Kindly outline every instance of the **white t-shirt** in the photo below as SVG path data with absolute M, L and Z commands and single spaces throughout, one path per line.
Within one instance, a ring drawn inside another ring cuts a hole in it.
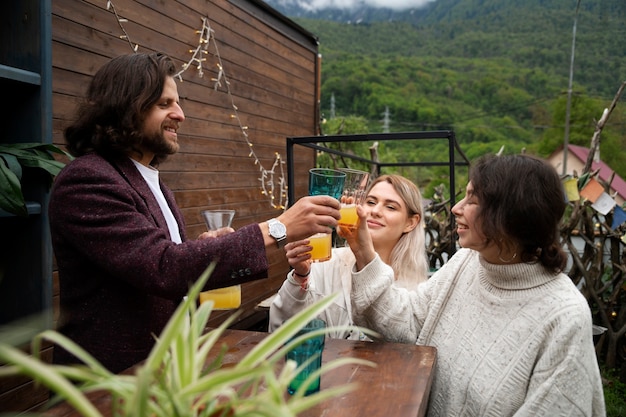
M 159 172 L 157 169 L 143 165 L 131 158 L 131 159 L 145 180 L 156 199 L 166 220 L 172 241 L 178 244 L 182 242 L 179 230 L 178 224 L 163 194 L 159 184 Z

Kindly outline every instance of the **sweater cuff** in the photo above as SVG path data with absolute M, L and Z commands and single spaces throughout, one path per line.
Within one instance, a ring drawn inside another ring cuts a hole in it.
M 384 287 L 383 288 L 392 283 L 394 278 L 394 273 L 392 268 L 381 260 L 378 254 L 376 254 L 375 258 L 360 271 L 356 271 L 354 266 L 352 270 L 352 290 L 370 292 L 371 289 L 377 287 Z
M 284 286 L 287 293 L 295 300 L 302 301 L 306 299 L 307 295 L 308 285 L 307 281 L 307 290 L 303 290 L 301 284 L 297 282 L 293 276 L 293 271 L 291 271 L 287 274 L 287 278 L 286 280 L 288 285 Z

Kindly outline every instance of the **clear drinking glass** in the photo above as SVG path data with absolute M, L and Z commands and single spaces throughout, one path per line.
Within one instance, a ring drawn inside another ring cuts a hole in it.
M 223 310 L 240 308 L 241 302 L 241 285 L 232 286 L 201 292 L 199 298 L 200 303 L 206 302 L 210 300 L 214 301 L 213 310 Z M 235 210 L 221 209 L 217 210 L 206 210 L 201 212 L 209 231 L 226 227 L 230 227 L 235 214 Z
M 365 197 L 369 179 L 369 174 L 364 171 L 345 168 L 339 170 L 346 173 L 343 190 L 340 200 L 341 206 L 340 211 L 341 217 L 338 223 L 341 228 L 353 231 L 358 227 L 358 223 L 357 206 L 360 205 Z

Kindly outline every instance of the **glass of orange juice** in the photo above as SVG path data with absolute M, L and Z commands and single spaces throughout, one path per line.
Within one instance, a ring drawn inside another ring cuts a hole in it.
M 322 262 L 331 259 L 332 241 L 332 233 L 317 233 L 309 238 L 309 244 L 312 248 L 311 253 L 311 260 L 314 262 Z
M 199 293 L 199 302 L 202 303 L 212 300 L 214 303 L 213 310 L 221 310 L 234 309 L 240 307 L 241 303 L 241 286 L 238 285 L 206 291 Z
M 358 217 L 356 207 L 362 203 L 366 193 L 369 179 L 369 174 L 363 171 L 345 168 L 339 170 L 346 174 L 343 190 L 340 200 L 341 206 L 340 211 L 341 217 L 338 223 L 341 228 L 353 231 L 358 227 Z
M 232 286 L 201 292 L 199 298 L 200 303 L 206 302 L 210 300 L 214 301 L 213 310 L 223 310 L 240 308 L 241 302 L 241 285 Z M 215 230 L 226 227 L 230 227 L 235 214 L 235 210 L 204 210 L 202 215 L 209 230 Z

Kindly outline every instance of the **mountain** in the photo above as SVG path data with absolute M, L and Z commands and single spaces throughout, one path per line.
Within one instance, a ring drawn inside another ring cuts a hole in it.
M 408 6 L 406 8 L 396 9 L 381 7 L 368 6 L 365 1 L 355 1 L 353 7 L 312 7 L 312 2 L 299 0 L 266 0 L 267 5 L 268 4 L 286 16 L 293 18 L 322 20 L 346 23 L 368 23 L 390 21 L 405 21 L 417 23 L 425 12 L 425 8 Z M 407 0 L 407 3 L 416 3 L 415 1 Z
M 338 53 L 352 53 L 367 56 L 461 57 L 473 59 L 510 59 L 524 67 L 542 69 L 549 73 L 568 74 L 571 57 L 573 26 L 576 17 L 576 47 L 575 60 L 576 82 L 586 87 L 590 93 L 607 97 L 613 95 L 621 78 L 626 78 L 626 42 L 624 42 L 626 14 L 626 0 L 581 0 L 578 16 L 575 0 L 439 0 L 428 2 L 421 8 L 394 9 L 369 7 L 366 0 L 355 0 L 353 8 L 310 8 L 314 4 L 325 4 L 322 0 L 315 2 L 300 0 L 267 0 L 268 4 L 292 19 L 319 37 L 321 53 L 330 58 Z M 406 0 L 406 4 L 423 3 L 419 1 Z
M 326 3 L 335 4 L 332 0 L 325 1 L 295 0 L 265 0 L 266 3 L 286 16 L 293 18 L 322 20 L 354 24 L 390 21 L 407 22 L 414 24 L 440 24 L 456 21 L 471 21 L 491 15 L 499 15 L 503 23 L 517 23 L 513 26 L 527 26 L 533 22 L 522 20 L 516 11 L 522 11 L 522 15 L 526 15 L 529 10 L 541 14 L 555 10 L 567 11 L 572 18 L 578 4 L 580 14 L 589 13 L 605 18 L 612 17 L 616 19 L 625 15 L 626 3 L 621 0 L 587 0 L 583 1 L 569 0 L 403 0 L 398 0 L 390 3 L 395 8 L 371 6 L 370 3 L 379 3 L 374 0 L 344 0 L 341 7 L 325 6 Z
M 300 1 L 300 8 L 295 0 L 269 0 L 266 2 L 318 37 L 322 59 L 321 111 L 324 115 L 354 116 L 364 118 L 371 132 L 381 131 L 383 114 L 390 114 L 389 131 L 453 129 L 469 158 L 506 146 L 509 150 L 522 148 L 546 156 L 563 143 L 567 93 L 571 69 L 572 85 L 570 144 L 588 146 L 597 121 L 626 77 L 626 0 L 434 0 L 419 8 L 396 9 L 368 7 L 369 3 L 377 0 L 356 0 L 353 8 L 310 8 L 315 4 L 325 4 L 324 0 Z M 626 112 L 620 109 L 626 101 L 622 98 L 602 134 L 601 157 L 622 176 L 626 176 L 626 162 L 622 151 L 626 146 Z M 403 149 L 397 151 L 398 159 L 416 160 L 435 157 L 427 153 Z M 389 4 L 398 4 L 403 0 L 389 0 Z M 414 5 L 420 0 L 406 0 Z

